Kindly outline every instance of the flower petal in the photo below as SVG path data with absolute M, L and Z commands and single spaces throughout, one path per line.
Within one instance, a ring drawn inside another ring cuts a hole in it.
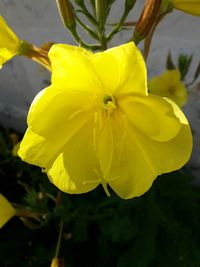
M 51 165 L 61 152 L 65 144 L 87 123 L 89 116 L 88 114 L 80 114 L 71 118 L 67 123 L 63 122 L 61 125 L 56 125 L 52 123 L 46 126 L 43 131 L 43 124 L 44 120 L 38 120 L 38 128 L 42 124 L 39 132 L 46 133 L 45 137 L 33 131 L 34 127 L 28 128 L 20 144 L 20 148 L 18 154 L 23 160 L 29 163 L 45 168 Z
M 0 48 L 0 68 L 2 68 L 2 66 L 6 61 L 10 60 L 13 56 L 17 54 L 18 53 L 14 53 L 10 52 L 7 48 Z
M 14 33 L 9 27 L 6 22 L 3 18 L 4 17 L 0 16 L 0 48 L 7 48 L 13 52 L 15 52 L 17 49 L 19 45 L 19 40 L 17 36 Z
M 133 127 L 129 127 L 127 133 L 126 137 L 122 146 L 121 156 L 113 159 L 114 164 L 109 173 L 110 177 L 115 177 L 117 178 L 112 180 L 108 183 L 116 193 L 121 197 L 127 199 L 137 196 L 140 196 L 148 190 L 157 176 L 163 173 L 170 172 L 178 169 L 184 165 L 188 160 L 190 156 L 192 148 L 192 137 L 189 125 L 184 125 L 176 137 L 166 142 L 156 142 Z
M 67 142 L 65 146 L 53 164 L 52 167 L 46 170 L 48 175 L 53 183 L 61 190 L 67 193 L 75 194 L 87 192 L 97 187 L 101 180 L 101 175 L 98 162 L 96 158 L 95 149 L 93 139 L 93 124 L 94 123 L 90 122 L 82 128 L 69 142 Z
M 8 221 L 16 214 L 16 211 L 9 201 L 1 194 L 0 195 L 0 228 L 2 228 L 7 222 Z
M 20 42 L 18 38 L 9 27 L 6 22 L 3 18 L 4 17 L 0 16 L 0 68 L 2 68 L 2 65 L 7 61 L 17 54 L 19 48 Z
M 49 52 L 49 57 L 51 62 L 52 72 L 52 83 L 59 87 L 65 91 L 76 91 L 88 93 L 93 94 L 98 92 L 101 93 L 101 83 L 98 78 L 91 64 L 91 58 L 94 54 L 89 51 L 79 47 L 69 45 L 61 44 L 57 44 L 52 46 Z
M 173 106 L 175 106 L 174 102 L 169 103 L 163 98 L 152 95 L 148 95 L 147 97 L 136 96 L 132 97 L 128 97 L 120 100 L 119 103 L 120 106 L 129 119 L 132 124 L 134 125 L 145 134 L 155 140 L 163 142 L 171 139 L 177 135 L 180 130 L 182 126 L 180 121 L 184 116 L 180 110 L 178 117 L 174 115 Z
M 57 133 L 67 132 L 67 129 L 74 120 L 77 124 L 81 123 L 81 118 L 79 121 L 79 117 L 86 118 L 90 115 L 89 111 L 93 108 L 94 102 L 93 96 L 91 96 L 85 93 L 75 92 L 65 92 L 61 91 L 54 86 L 50 86 L 39 93 L 36 97 L 31 105 L 28 116 L 28 126 L 36 133 L 42 136 L 47 136 L 48 138 L 55 135 Z
M 147 88 L 146 84 L 147 78 L 145 63 L 140 52 L 133 42 L 130 43 L 106 50 L 106 51 L 94 54 L 82 48 L 68 45 L 53 45 L 49 53 L 49 57 L 51 61 L 53 74 L 52 77 L 52 81 L 63 86 L 63 80 L 67 84 L 70 89 L 80 87 L 86 88 L 90 92 L 95 90 L 101 94 L 102 90 L 106 92 L 112 93 L 116 90 L 118 94 L 131 93 L 147 94 Z M 77 83 L 73 83 L 75 79 Z
M 106 50 L 106 51 L 94 54 L 91 58 L 92 63 L 96 73 L 101 81 L 102 84 L 106 91 L 117 94 L 126 94 L 130 93 L 147 94 L 147 88 L 146 83 L 147 79 L 146 68 L 141 54 L 139 50 L 132 41 L 126 44 Z
M 128 199 L 136 196 L 140 196 L 148 190 L 152 184 L 153 180 L 157 177 L 157 173 L 156 169 L 146 154 L 145 148 L 139 138 L 135 134 L 134 128 L 130 127 L 127 123 L 126 129 L 122 136 L 122 130 L 119 136 L 117 129 L 119 127 L 123 129 L 124 125 L 119 125 L 113 124 L 113 140 L 115 149 L 115 153 L 113 153 L 112 163 L 110 164 L 110 168 L 108 174 L 108 182 L 111 187 L 121 198 Z

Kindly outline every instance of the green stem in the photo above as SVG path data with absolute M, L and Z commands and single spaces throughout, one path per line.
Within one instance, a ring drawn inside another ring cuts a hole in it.
M 107 37 L 107 41 L 110 41 L 112 39 L 113 35 L 114 35 L 119 32 L 119 31 L 123 25 L 124 22 L 127 17 L 127 16 L 129 12 L 128 12 L 125 10 L 120 20 L 120 21 L 115 27 L 107 36 L 106 39 Z
M 90 12 L 89 12 L 84 3 L 83 2 L 81 6 L 82 10 L 78 10 L 75 12 L 80 12 L 84 14 L 93 25 L 96 25 L 97 23 L 97 22 Z
M 96 28 L 97 26 L 97 33 L 99 41 L 101 45 L 101 50 L 106 50 L 107 48 L 107 40 L 105 34 L 105 25 L 107 17 L 106 11 L 106 4 L 105 0 L 95 0 L 95 10 L 97 22 Z
M 101 47 L 100 46 L 95 44 L 93 45 L 89 45 L 82 41 L 76 30 L 75 26 L 74 28 L 69 29 L 71 34 L 72 35 L 74 39 L 78 44 L 79 45 L 84 48 L 88 49 L 92 51 L 99 50 Z
M 101 50 L 103 50 L 103 51 L 107 49 L 107 41 L 104 31 L 100 32 L 99 32 L 98 36 L 99 34 L 99 41 L 101 45 Z
M 79 24 L 84 29 L 89 33 L 91 37 L 97 40 L 98 40 L 98 35 L 87 25 L 81 21 L 78 17 L 79 16 L 76 16 L 76 20 Z
M 55 256 L 56 259 L 58 256 L 61 244 L 62 235 L 63 231 L 63 227 L 64 225 L 63 221 L 61 221 L 60 226 L 58 239 L 56 247 Z

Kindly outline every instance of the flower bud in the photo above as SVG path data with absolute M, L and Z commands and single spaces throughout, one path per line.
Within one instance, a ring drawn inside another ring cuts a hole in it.
M 0 15 L 0 68 L 1 68 L 3 64 L 17 54 L 20 46 L 20 41 L 13 31 L 11 30 L 4 19 Z
M 162 0 L 147 0 L 145 4 L 144 8 L 141 14 L 138 22 L 136 25 L 134 35 L 134 39 L 137 44 L 139 42 L 146 37 L 155 21 L 159 11 L 161 3 Z
M 75 27 L 76 23 L 74 13 L 73 8 L 69 0 L 56 0 L 59 12 L 63 23 L 66 28 L 70 29 L 74 27 Z

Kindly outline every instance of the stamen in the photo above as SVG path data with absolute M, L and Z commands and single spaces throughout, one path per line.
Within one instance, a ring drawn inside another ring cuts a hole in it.
M 105 192 L 108 197 L 110 197 L 110 193 L 107 187 L 107 183 L 102 177 L 102 185 Z
M 108 102 L 113 102 L 113 98 L 112 95 L 108 95 L 104 96 L 104 99 L 103 99 L 105 106 L 106 104 L 107 106 Z
M 107 109 L 105 110 L 109 111 L 110 115 L 112 113 L 114 109 L 116 109 L 115 101 L 114 97 L 110 94 L 106 94 L 108 95 L 105 95 L 103 99 L 104 109 Z

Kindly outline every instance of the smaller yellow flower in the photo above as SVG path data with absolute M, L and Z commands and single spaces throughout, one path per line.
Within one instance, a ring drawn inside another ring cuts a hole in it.
M 179 107 L 181 107 L 186 103 L 187 99 L 187 91 L 185 86 L 181 81 L 181 76 L 179 70 L 168 70 L 164 72 L 159 76 L 154 77 L 148 82 L 149 92 L 151 93 L 158 96 L 167 97 L 174 101 Z
M 0 195 L 0 227 L 1 229 L 4 225 L 5 224 L 16 214 L 16 211 L 7 199 L 1 194 Z
M 1 15 L 0 18 L 0 69 L 4 63 L 9 60 L 18 53 L 20 46 L 20 41 L 18 37 L 15 34 L 9 27 Z
M 177 9 L 178 9 L 184 12 L 191 14 L 191 15 L 200 16 L 200 0 L 169 0 L 169 4 L 170 2 L 174 8 Z

